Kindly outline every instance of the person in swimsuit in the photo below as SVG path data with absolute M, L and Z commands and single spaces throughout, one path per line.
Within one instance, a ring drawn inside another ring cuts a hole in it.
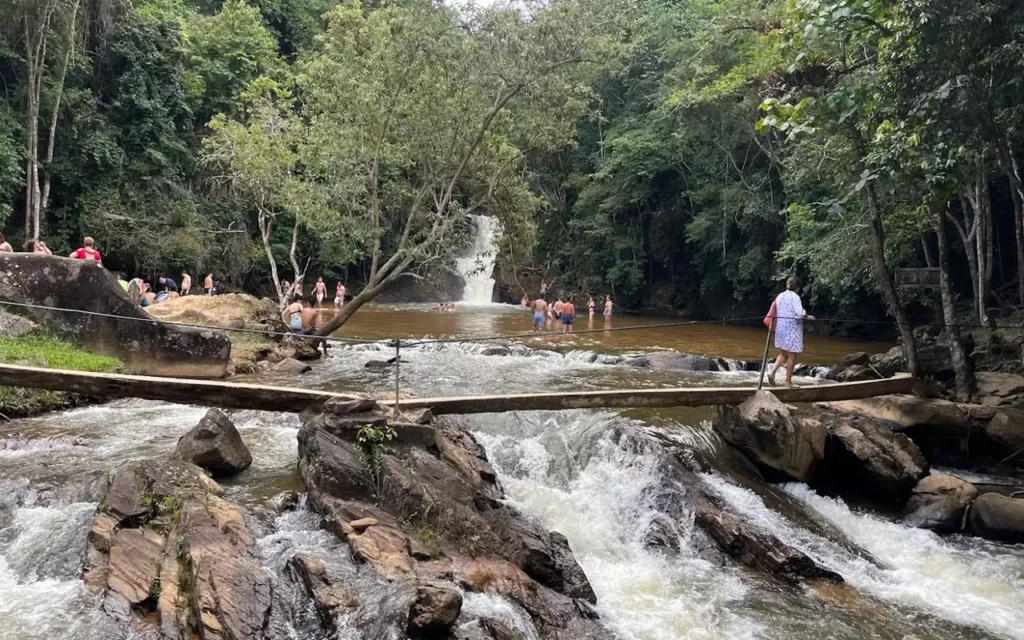
M 93 260 L 102 263 L 101 255 L 94 247 L 95 242 L 93 238 L 88 236 L 83 239 L 84 246 L 69 254 L 71 258 L 86 260 Z M 42 253 L 51 253 L 45 247 L 44 243 L 38 241 L 37 245 L 41 245 L 44 250 Z M 36 253 L 41 253 L 37 249 Z
M 326 285 L 322 277 L 318 277 L 316 284 L 315 282 L 314 290 L 316 302 L 318 307 L 322 308 L 323 301 L 326 297 Z
M 538 297 L 532 305 L 534 313 L 533 318 L 533 327 L 535 331 L 541 331 L 544 329 L 546 320 L 546 313 L 548 310 L 548 304 L 542 297 Z
M 556 301 L 553 306 L 554 314 L 554 319 L 561 319 L 564 308 L 564 303 L 560 296 Z
M 340 309 L 344 306 L 345 292 L 345 287 L 342 282 L 338 281 L 336 289 L 336 295 L 334 300 L 335 308 Z
M 309 299 L 302 301 L 300 314 L 301 320 L 301 332 L 305 335 L 314 335 L 317 328 L 319 316 L 319 312 L 313 308 Z
M 181 274 L 181 283 L 179 291 L 181 296 L 189 295 L 191 287 L 192 281 L 191 277 L 188 273 L 183 271 Z
M 596 304 L 592 296 L 588 296 L 588 318 L 591 322 L 594 319 L 595 313 Z
M 571 332 L 574 321 L 575 307 L 570 297 L 563 307 L 561 316 L 562 326 L 562 332 L 565 333 Z
M 521 300 L 521 307 L 525 309 L 525 308 L 529 308 L 529 301 L 528 296 L 524 295 Z
M 282 314 L 282 319 L 291 332 L 301 332 L 302 328 L 302 305 L 299 301 L 298 297 L 293 297 L 291 302 L 286 308 Z
M 213 295 L 214 289 L 214 282 L 212 273 L 208 273 L 204 279 L 203 287 L 207 295 Z
M 540 297 L 543 298 L 543 296 L 547 293 L 548 285 L 545 280 L 542 280 L 542 282 L 540 288 Z
M 610 300 L 610 295 L 606 295 L 604 306 L 603 315 L 606 325 L 610 324 L 612 315 L 613 303 L 611 299 Z

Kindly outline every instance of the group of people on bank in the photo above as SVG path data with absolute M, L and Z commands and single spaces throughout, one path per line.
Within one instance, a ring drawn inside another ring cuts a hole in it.
M 280 282 L 280 293 L 283 298 L 292 302 L 300 302 L 303 298 L 303 285 L 301 281 L 290 283 L 287 279 Z M 313 299 L 318 308 L 322 308 L 324 302 L 327 298 L 328 292 L 327 286 L 322 276 L 319 277 L 314 285 L 313 295 Z M 334 305 L 338 310 L 344 306 L 346 291 L 346 286 L 339 280 L 336 286 L 334 300 Z

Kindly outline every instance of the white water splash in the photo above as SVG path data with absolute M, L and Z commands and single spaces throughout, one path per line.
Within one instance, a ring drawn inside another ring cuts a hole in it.
M 645 528 L 656 512 L 644 497 L 650 487 L 660 481 L 652 460 L 618 447 L 605 435 L 615 416 L 607 413 L 574 412 L 540 419 L 519 415 L 524 434 L 476 433 L 500 475 L 512 504 L 539 518 L 549 528 L 565 535 L 598 596 L 598 609 L 604 624 L 623 640 L 736 639 L 759 637 L 761 626 L 732 609 L 747 592 L 736 571 L 703 559 L 688 530 L 681 533 L 682 550 L 678 556 L 664 555 L 643 547 Z
M 491 304 L 495 280 L 491 277 L 496 259 L 496 239 L 500 232 L 500 224 L 495 217 L 472 215 L 472 226 L 475 232 L 473 245 L 468 256 L 457 259 L 457 267 L 466 282 L 461 304 L 484 305 Z
M 949 621 L 978 627 L 1008 637 L 1021 637 L 1024 619 L 1024 556 L 1008 553 L 1009 548 L 972 538 L 941 537 L 929 531 L 910 528 L 869 513 L 854 512 L 841 500 L 820 496 L 806 485 L 793 483 L 782 486 L 789 494 L 809 505 L 834 525 L 855 544 L 870 553 L 882 563 L 882 568 L 833 542 L 796 526 L 780 514 L 767 508 L 759 496 L 748 490 L 734 485 L 715 475 L 707 475 L 706 480 L 739 511 L 786 543 L 805 552 L 819 563 L 840 573 L 850 585 L 883 600 L 924 610 Z

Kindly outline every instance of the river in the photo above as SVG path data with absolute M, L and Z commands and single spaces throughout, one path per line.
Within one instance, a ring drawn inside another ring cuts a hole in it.
M 708 409 L 540 412 L 471 416 L 468 423 L 485 447 L 513 503 L 566 536 L 593 585 L 604 624 L 625 640 L 778 638 L 808 640 L 825 638 L 940 639 L 1024 638 L 1024 549 L 961 536 L 940 537 L 818 495 L 802 484 L 777 487 L 731 483 L 727 455 L 707 423 Z M 86 533 L 98 499 L 97 488 L 110 470 L 125 461 L 170 455 L 177 438 L 195 425 L 205 409 L 133 400 L 81 408 L 1 425 L 0 438 L 25 438 L 14 450 L 0 450 L 0 640 L 152 638 L 152 629 L 141 624 L 127 629 L 111 625 L 79 578 Z M 606 333 L 599 317 L 597 333 L 524 339 L 536 351 L 504 356 L 482 355 L 485 344 L 471 341 L 402 348 L 401 386 L 421 396 L 644 386 L 749 384 L 757 374 L 740 372 L 709 373 L 656 371 L 592 362 L 590 354 L 669 350 L 747 360 L 759 360 L 765 333 L 757 328 L 707 324 Z M 645 496 L 658 480 L 649 459 L 614 445 L 606 436 L 609 426 L 628 420 L 717 458 L 725 475 L 711 474 L 707 479 L 733 507 L 847 579 L 848 587 L 789 588 L 723 560 L 688 523 L 682 523 L 678 556 L 646 550 L 640 540 L 655 510 Z M 241 411 L 231 414 L 254 457 L 253 466 L 227 485 L 228 498 L 241 504 L 259 543 L 262 560 L 290 614 L 273 620 L 274 638 L 316 639 L 310 615 L 281 573 L 285 559 L 299 550 L 322 558 L 338 573 L 352 570 L 344 546 L 316 527 L 316 518 L 302 510 L 278 516 L 267 503 L 281 491 L 302 488 L 295 472 L 297 416 Z M 513 334 L 530 329 L 527 312 L 509 307 L 461 306 L 456 313 L 436 313 L 425 307 L 383 307 L 360 310 L 341 335 L 370 341 L 393 337 L 469 338 L 483 334 Z M 383 342 L 339 346 L 302 379 L 264 376 L 275 383 L 343 390 L 386 392 L 394 388 L 393 372 L 367 369 L 365 363 L 394 355 Z M 468 598 L 464 616 L 482 613 L 505 618 L 527 639 L 533 636 L 528 624 L 506 601 L 482 596 Z M 886 345 L 809 338 L 806 362 L 823 365 L 852 350 L 883 350 Z M 342 637 L 376 639 L 369 627 L 353 623 L 342 626 Z M 648 318 L 614 317 L 612 327 L 665 322 Z M 769 509 L 779 499 L 793 503 L 793 509 Z M 809 527 L 798 511 L 808 514 L 816 524 Z

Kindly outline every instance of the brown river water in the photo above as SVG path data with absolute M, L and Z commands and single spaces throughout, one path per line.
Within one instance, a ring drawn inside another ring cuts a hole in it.
M 891 518 L 821 496 L 802 484 L 771 487 L 740 478 L 707 421 L 709 409 L 533 412 L 472 416 L 467 420 L 498 471 L 511 503 L 566 536 L 599 597 L 598 611 L 607 627 L 623 640 L 738 639 L 821 640 L 825 638 L 915 640 L 1024 638 L 1024 548 L 905 528 Z M 86 532 L 98 501 L 97 487 L 112 468 L 127 461 L 170 455 L 177 438 L 194 426 L 206 409 L 132 399 L 0 424 L 0 440 L 22 434 L 25 444 L 0 451 L 0 640 L 153 638 L 153 628 L 110 624 L 79 579 Z M 521 339 L 533 350 L 489 357 L 471 336 L 528 332 L 530 314 L 512 307 L 462 307 L 454 314 L 435 313 L 425 307 L 401 306 L 362 309 L 339 335 L 367 340 L 394 338 L 459 338 L 465 341 L 402 348 L 401 386 L 421 396 L 573 389 L 752 384 L 755 372 L 696 373 L 649 370 L 594 362 L 594 353 L 677 351 L 732 359 L 758 360 L 764 345 L 763 329 L 712 324 L 605 333 L 603 319 L 596 319 L 598 333 Z M 783 586 L 724 559 L 689 522 L 680 523 L 680 553 L 664 554 L 644 548 L 643 533 L 657 511 L 646 496 L 659 481 L 652 461 L 605 438 L 610 426 L 628 421 L 714 458 L 723 472 L 708 474 L 708 482 L 738 511 L 846 578 L 847 585 L 825 589 Z M 315 516 L 303 510 L 277 516 L 267 501 L 283 490 L 302 488 L 295 473 L 297 416 L 238 410 L 231 415 L 253 453 L 254 465 L 227 485 L 228 497 L 242 505 L 259 542 L 260 558 L 284 607 L 271 626 L 272 639 L 321 640 L 314 616 L 283 574 L 284 561 L 298 551 L 324 559 L 330 571 L 362 584 L 344 546 L 318 528 Z M 391 357 L 395 351 L 381 341 L 340 346 L 302 378 L 263 375 L 257 379 L 283 385 L 386 393 L 394 388 L 393 370 L 368 370 L 366 362 Z M 462 621 L 468 627 L 481 614 L 505 620 L 523 639 L 537 638 L 532 626 L 515 605 L 498 597 L 467 594 Z M 854 350 L 879 351 L 889 345 L 809 338 L 805 362 L 823 366 Z M 375 640 L 398 637 L 364 622 L 376 612 L 364 612 L 362 620 L 339 620 L 339 638 Z M 653 325 L 676 320 L 618 316 L 611 326 Z M 799 378 L 797 384 L 816 384 L 813 378 Z

